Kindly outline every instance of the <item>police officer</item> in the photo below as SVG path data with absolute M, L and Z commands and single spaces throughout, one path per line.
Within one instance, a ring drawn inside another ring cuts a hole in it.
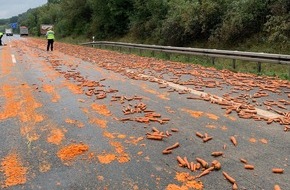
M 55 37 L 54 36 L 54 31 L 52 30 L 52 26 L 51 29 L 50 27 L 46 34 L 47 41 L 48 41 L 47 46 L 47 50 L 48 52 L 50 48 L 52 52 L 53 50 L 53 45 Z
M 2 43 L 2 38 L 4 34 L 1 32 L 0 33 L 0 46 L 4 45 Z

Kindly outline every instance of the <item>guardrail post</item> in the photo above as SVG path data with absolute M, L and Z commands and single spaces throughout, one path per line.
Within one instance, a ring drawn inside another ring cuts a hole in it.
M 258 73 L 261 73 L 262 68 L 261 67 L 261 62 L 259 62 L 257 63 L 258 67 Z
M 290 80 L 290 64 L 288 67 L 288 76 Z
M 155 51 L 153 51 L 155 50 L 151 51 L 151 54 L 154 58 L 155 56 Z
M 142 57 L 142 49 L 139 49 L 139 53 Z
M 212 64 L 215 65 L 215 59 L 216 58 L 212 57 Z
M 237 60 L 233 59 L 233 65 L 232 65 L 234 70 L 236 70 L 236 61 Z

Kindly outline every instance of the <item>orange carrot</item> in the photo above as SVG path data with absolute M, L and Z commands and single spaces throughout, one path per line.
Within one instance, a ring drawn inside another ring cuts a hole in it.
M 275 185 L 274 188 L 274 190 L 281 190 L 280 186 L 279 185 Z
M 170 150 L 163 150 L 162 153 L 165 154 L 171 154 L 173 152 Z
M 164 138 L 162 136 L 148 135 L 147 134 L 147 139 L 156 140 L 161 140 Z
M 232 189 L 233 190 L 238 190 L 238 187 L 236 183 L 234 183 Z
M 159 132 L 159 130 L 157 128 L 153 127 L 152 126 L 152 131 L 155 132 Z
M 224 151 L 226 149 L 227 145 L 225 143 L 223 146 Z
M 221 163 L 219 161 L 215 160 L 213 161 L 212 162 L 212 166 L 213 166 L 215 170 L 217 170 L 221 169 Z
M 223 154 L 223 152 L 212 152 L 212 154 L 211 155 L 216 157 L 224 155 Z
M 194 165 L 196 165 L 192 162 L 191 161 L 190 166 L 191 171 L 194 171 Z
M 284 169 L 278 168 L 273 168 L 272 171 L 273 173 L 277 173 L 282 174 L 284 171 Z
M 196 136 L 200 137 L 198 138 L 203 138 L 205 136 L 201 134 L 202 133 L 196 132 Z
M 209 167 L 208 163 L 204 160 L 200 158 L 196 158 L 197 162 L 199 162 L 200 163 L 202 167 L 207 168 Z
M 252 165 L 247 164 L 243 167 L 246 169 L 253 170 L 254 168 L 254 166 Z
M 187 168 L 191 169 L 190 168 L 190 165 L 187 159 L 187 157 L 184 157 L 183 161 L 184 160 L 185 161 Z
M 171 131 L 174 132 L 178 132 L 179 130 L 175 128 L 172 128 Z
M 249 163 L 247 161 L 247 160 L 241 158 L 240 161 L 245 164 Z
M 179 147 L 179 143 L 178 142 L 176 143 L 175 144 L 171 146 L 166 148 L 166 150 L 171 150 L 176 148 Z
M 196 168 L 196 170 L 199 170 L 201 168 L 201 164 L 200 163 L 196 163 L 198 164 L 195 164 Z
M 230 139 L 234 145 L 235 146 L 237 146 L 237 141 L 235 137 L 233 136 L 231 136 Z
M 208 174 L 213 170 L 213 167 L 209 168 L 208 169 L 203 171 L 200 175 L 197 176 L 197 178 L 199 178 Z
M 177 156 L 177 160 L 182 166 L 182 167 L 186 166 L 186 162 L 179 156 Z
M 222 172 L 226 179 L 233 184 L 235 183 L 235 179 L 229 176 L 226 172 Z
M 211 137 L 205 137 L 204 139 L 203 137 L 203 142 L 207 142 L 211 140 L 213 138 Z

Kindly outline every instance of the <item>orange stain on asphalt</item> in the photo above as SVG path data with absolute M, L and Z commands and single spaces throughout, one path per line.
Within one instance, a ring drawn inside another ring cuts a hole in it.
M 66 86 L 72 93 L 77 94 L 82 94 L 83 92 L 84 91 L 80 88 L 82 87 L 80 87 L 75 84 L 71 83 L 67 81 L 65 81 L 63 82 L 64 86 Z
M 16 93 L 15 88 L 9 85 L 3 85 L 2 87 L 2 91 L 6 100 L 6 102 L 2 108 L 4 110 L 1 110 L 0 115 L 0 120 L 8 119 L 9 118 L 16 117 L 21 109 L 21 103 L 18 101 L 16 101 Z
M 75 120 L 67 118 L 65 121 L 66 123 L 71 124 L 77 125 L 78 128 L 81 128 L 85 126 L 83 123 L 77 120 Z
M 65 136 L 63 130 L 59 129 L 52 129 L 50 132 L 50 133 L 47 138 L 47 142 L 57 145 L 61 144 L 61 143 Z
M 203 114 L 203 112 L 199 111 L 195 111 L 183 108 L 182 107 L 181 111 L 185 112 L 191 115 L 192 117 L 197 118 L 201 117 Z
M 0 63 L 2 63 L 1 68 L 2 73 L 1 76 L 2 77 L 10 74 L 13 66 L 14 66 L 14 63 L 12 61 L 11 55 L 9 51 L 11 49 L 6 46 L 6 48 L 4 48 L 1 50 L 2 54 L 1 53 L 2 59 L 3 60 L 5 60 Z
M 113 134 L 108 132 L 109 131 L 104 131 L 103 134 L 103 136 L 111 139 L 114 139 L 115 137 Z
M 110 142 L 110 144 L 114 147 L 116 152 L 118 153 L 117 158 L 118 162 L 120 163 L 124 163 L 130 161 L 130 158 L 128 154 L 124 152 L 126 151 L 125 150 L 124 148 L 120 142 Z
M 27 170 L 29 170 L 25 167 L 23 165 L 18 154 L 14 153 L 10 154 L 3 159 L 1 163 L 1 172 L 5 173 L 4 174 L 4 179 L 5 177 L 4 184 L 3 183 L 2 187 L 9 187 L 27 183 L 26 182 L 27 180 L 26 174 L 27 176 Z
M 85 153 L 85 152 L 89 150 L 89 146 L 85 144 L 71 144 L 65 147 L 64 147 L 57 152 L 57 156 L 63 161 L 70 161 L 74 159 L 78 156 Z
M 207 117 L 214 120 L 218 120 L 219 118 L 219 117 L 215 115 L 210 113 L 206 113 Z
M 41 163 L 40 163 L 39 167 L 39 171 L 43 173 L 48 172 L 50 169 L 51 171 L 51 164 L 45 161 Z
M 95 124 L 102 128 L 107 128 L 107 121 L 95 118 L 91 118 L 90 121 L 90 123 Z
M 51 94 L 52 98 L 51 97 L 51 101 L 56 103 L 57 102 L 59 101 L 60 97 L 60 95 L 56 93 L 55 88 L 53 85 L 44 84 L 43 87 L 44 91 L 50 94 Z
M 108 164 L 115 160 L 116 159 L 116 155 L 114 154 L 101 154 L 103 155 L 98 155 L 97 157 L 100 163 L 104 164 Z
M 106 105 L 100 105 L 95 103 L 91 105 L 92 109 L 98 113 L 98 114 L 106 116 L 110 116 L 111 114 L 111 113 L 108 109 Z
M 169 98 L 168 97 L 169 93 L 160 93 L 152 89 L 148 89 L 150 88 L 145 84 L 142 84 L 141 87 L 143 90 L 143 91 L 147 92 L 151 94 L 153 94 L 160 98 L 160 99 L 169 100 L 171 99 Z
M 181 186 L 174 184 L 169 184 L 166 188 L 166 190 L 188 190 L 190 189 L 201 190 L 203 189 L 203 185 L 202 182 L 194 180 L 195 177 L 192 176 L 191 177 L 189 173 L 180 172 L 182 173 L 177 172 L 176 175 L 175 179 L 179 182 L 183 183 L 182 184 Z

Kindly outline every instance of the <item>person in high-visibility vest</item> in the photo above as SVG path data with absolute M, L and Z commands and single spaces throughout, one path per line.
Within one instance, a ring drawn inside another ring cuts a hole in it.
M 47 50 L 48 52 L 50 48 L 52 52 L 53 50 L 53 45 L 55 37 L 54 34 L 54 30 L 53 32 L 52 28 L 51 28 L 47 31 L 46 36 L 48 42 L 47 45 Z
M 0 46 L 4 45 L 2 43 L 2 38 L 4 34 L 1 32 L 0 33 Z

